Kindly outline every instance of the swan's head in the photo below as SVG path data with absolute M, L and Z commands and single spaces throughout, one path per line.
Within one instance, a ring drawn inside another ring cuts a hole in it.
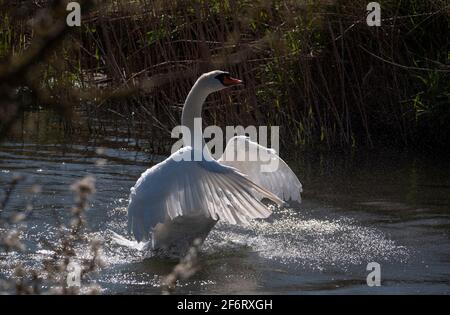
M 198 84 L 201 84 L 203 88 L 207 90 L 210 93 L 216 92 L 229 87 L 237 85 L 242 84 L 241 80 L 231 77 L 229 73 L 224 71 L 218 70 L 217 70 L 202 74 L 198 80 Z

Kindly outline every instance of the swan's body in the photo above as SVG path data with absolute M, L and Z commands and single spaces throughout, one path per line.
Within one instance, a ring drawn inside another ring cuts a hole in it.
M 212 158 L 208 150 L 203 150 L 200 154 L 205 158 L 200 161 L 193 160 L 197 150 L 187 146 L 174 153 L 167 159 L 145 171 L 131 190 L 128 212 L 128 230 L 134 234 L 137 241 L 148 241 L 152 250 L 164 254 L 182 255 L 197 238 L 203 241 L 219 219 L 234 224 L 244 224 L 255 218 L 267 218 L 272 212 L 261 200 L 265 198 L 279 205 L 283 204 L 282 199 L 300 201 L 301 185 L 294 173 L 273 151 L 266 148 L 274 159 L 280 159 L 279 169 L 273 173 L 258 173 L 258 161 L 246 162 L 228 161 L 223 157 L 217 161 Z M 183 108 L 182 124 L 193 131 L 195 118 L 201 117 L 202 106 L 208 94 L 240 82 L 221 71 L 214 71 L 201 76 L 190 91 Z M 244 137 L 234 137 L 228 144 L 226 150 L 237 150 L 239 141 L 244 141 L 249 145 L 259 145 Z

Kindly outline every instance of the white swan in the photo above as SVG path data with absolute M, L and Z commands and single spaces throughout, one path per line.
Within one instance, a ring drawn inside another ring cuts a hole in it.
M 214 160 L 207 149 L 202 152 L 204 159 L 200 161 L 188 160 L 195 153 L 191 146 L 185 146 L 160 163 L 145 171 L 131 190 L 128 212 L 128 231 L 132 233 L 138 242 L 147 241 L 151 250 L 162 255 L 183 255 L 196 238 L 203 241 L 219 219 L 234 224 L 244 224 L 255 218 L 267 218 L 272 212 L 261 200 L 266 198 L 279 205 L 283 204 L 282 199 L 300 201 L 301 184 L 293 172 L 273 151 L 263 147 L 274 159 L 279 159 L 279 169 L 272 173 L 260 173 L 259 161 L 247 162 L 228 161 L 223 157 L 218 161 Z M 196 82 L 187 96 L 182 113 L 182 125 L 194 130 L 194 118 L 201 117 L 202 105 L 209 94 L 241 83 L 241 81 L 233 78 L 226 72 L 216 70 L 202 75 Z M 245 137 L 234 137 L 229 142 L 224 152 L 238 150 L 238 143 L 244 141 L 247 146 L 260 146 Z

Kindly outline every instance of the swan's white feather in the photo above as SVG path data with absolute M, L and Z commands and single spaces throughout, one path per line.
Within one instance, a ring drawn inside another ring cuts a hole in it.
M 169 158 L 145 171 L 131 190 L 128 212 L 128 230 L 133 233 L 137 241 L 148 240 L 153 229 L 158 223 L 163 223 L 181 216 L 186 217 L 193 217 L 200 216 L 209 217 L 215 220 L 221 219 L 233 224 L 244 224 L 255 218 L 266 218 L 271 214 L 271 210 L 260 201 L 265 197 L 278 204 L 284 203 L 270 192 L 254 183 L 236 169 L 221 164 L 215 160 L 191 161 L 194 150 L 190 147 L 185 147 L 172 154 Z
M 253 182 L 273 193 L 283 200 L 287 201 L 291 200 L 301 202 L 302 185 L 298 178 L 290 168 L 277 154 L 275 150 L 267 148 L 252 141 L 247 136 L 237 136 L 230 139 L 222 156 L 218 161 L 223 165 L 227 165 L 237 169 L 242 173 L 246 174 Z M 269 162 L 259 159 L 261 152 L 266 153 L 271 160 L 276 160 L 278 167 L 275 172 L 261 172 L 261 166 Z M 237 160 L 239 156 L 246 158 L 242 161 Z M 257 151 L 257 156 L 251 155 Z

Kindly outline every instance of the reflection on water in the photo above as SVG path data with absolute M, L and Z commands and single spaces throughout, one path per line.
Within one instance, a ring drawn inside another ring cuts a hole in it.
M 450 293 L 450 212 L 450 168 L 447 161 L 436 161 L 386 153 L 360 157 L 303 157 L 291 163 L 305 186 L 304 203 L 275 211 L 271 218 L 254 222 L 249 226 L 234 226 L 222 223 L 217 225 L 206 241 L 200 254 L 201 270 L 192 278 L 179 284 L 177 293 Z M 57 228 L 52 216 L 52 208 L 62 214 L 69 211 L 73 198 L 68 188 L 72 182 L 89 174 L 95 174 L 97 191 L 88 214 L 90 239 L 96 237 L 105 240 L 104 257 L 106 265 L 100 273 L 91 276 L 91 281 L 97 281 L 107 293 L 161 293 L 161 277 L 170 272 L 175 263 L 156 259 L 144 259 L 140 250 L 118 245 L 112 238 L 113 232 L 126 236 L 126 208 L 129 189 L 145 168 L 151 165 L 151 159 L 161 159 L 133 149 L 123 138 L 113 145 L 111 140 L 102 144 L 105 148 L 100 151 L 98 142 L 87 145 L 67 144 L 39 144 L 10 142 L 0 146 L 0 184 L 3 188 L 14 172 L 26 175 L 26 180 L 20 184 L 9 205 L 8 211 L 25 207 L 29 203 L 33 203 L 34 211 L 22 236 L 26 240 L 27 250 L 23 253 L 10 253 L 0 258 L 0 279 L 11 276 L 11 269 L 19 263 L 29 267 L 38 266 L 51 252 L 41 244 L 42 238 L 54 243 L 57 238 Z M 380 262 L 382 269 L 382 287 L 370 288 L 365 284 L 367 262 Z M 42 192 L 35 195 L 29 193 L 29 188 L 35 184 L 42 185 Z M 87 253 L 87 248 L 77 248 L 80 254 Z

